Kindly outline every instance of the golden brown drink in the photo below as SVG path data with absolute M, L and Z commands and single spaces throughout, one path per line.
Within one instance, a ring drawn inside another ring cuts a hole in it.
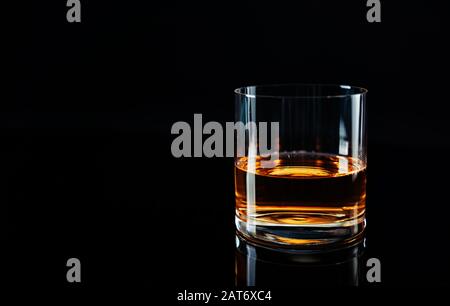
M 299 152 L 282 153 L 272 168 L 262 168 L 261 157 L 250 159 L 243 157 L 237 160 L 235 167 L 236 213 L 237 228 L 249 238 L 262 237 L 266 240 L 283 244 L 310 245 L 328 243 L 353 238 L 364 229 L 364 221 L 366 190 L 366 167 L 363 161 L 353 158 L 326 154 Z

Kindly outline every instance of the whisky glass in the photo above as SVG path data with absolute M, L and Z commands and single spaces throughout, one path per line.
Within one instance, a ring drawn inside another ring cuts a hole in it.
M 285 84 L 241 87 L 235 90 L 235 122 L 245 126 L 243 137 L 235 137 L 235 172 L 236 228 L 239 235 L 255 243 L 284 248 L 315 249 L 346 246 L 361 240 L 365 227 L 367 150 L 366 123 L 366 89 L 347 85 Z

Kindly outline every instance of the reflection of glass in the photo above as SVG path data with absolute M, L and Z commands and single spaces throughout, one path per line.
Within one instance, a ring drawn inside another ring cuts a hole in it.
M 244 123 L 248 127 L 244 146 L 245 156 L 235 156 L 236 229 L 246 238 L 262 243 L 291 247 L 318 248 L 325 245 L 349 243 L 361 238 L 365 225 L 366 181 L 366 117 L 365 89 L 347 86 L 331 85 L 273 85 L 244 87 L 236 90 L 236 121 Z M 264 140 L 259 136 L 268 134 L 267 129 L 268 123 L 279 123 L 279 134 L 275 139 L 271 136 Z M 260 148 L 267 148 L 268 140 L 275 150 L 262 152 Z
M 362 242 L 347 248 L 326 252 L 310 252 L 310 253 L 290 251 L 282 249 L 272 249 L 260 246 L 254 245 L 237 235 L 236 240 L 235 273 L 235 282 L 236 286 L 256 286 L 297 287 L 302 286 L 311 287 L 326 286 L 330 287 L 349 286 L 358 286 L 362 281 L 363 274 L 362 256 L 364 247 Z

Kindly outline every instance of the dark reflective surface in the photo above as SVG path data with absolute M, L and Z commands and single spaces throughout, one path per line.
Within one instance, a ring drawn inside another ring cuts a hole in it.
M 289 251 L 277 249 L 272 249 L 256 245 L 249 242 L 240 236 L 236 235 L 235 280 L 235 284 L 240 287 L 245 286 L 274 287 L 323 287 L 360 286 L 363 281 L 364 273 L 363 265 L 364 241 L 360 241 L 358 244 L 342 249 L 331 251 L 313 252 Z
M 82 264 L 82 288 L 143 288 L 154 295 L 163 289 L 173 291 L 162 294 L 164 301 L 172 298 L 176 289 L 210 287 L 233 288 L 235 280 L 235 262 L 233 160 L 224 158 L 174 158 L 171 154 L 171 125 L 178 121 L 193 122 L 193 113 L 202 113 L 205 121 L 228 122 L 234 119 L 233 89 L 243 85 L 293 82 L 308 83 L 347 83 L 368 87 L 369 144 L 368 149 L 368 199 L 367 248 L 362 256 L 380 258 L 382 266 L 381 287 L 450 287 L 450 275 L 448 182 L 450 145 L 447 95 L 449 59 L 448 29 L 444 24 L 449 12 L 432 1 L 409 3 L 382 0 L 382 24 L 367 24 L 365 1 L 290 1 L 283 2 L 259 1 L 180 1 L 170 2 L 82 1 L 82 24 L 68 24 L 66 1 L 10 1 L 17 9 L 5 12 L 14 19 L 6 30 L 15 41 L 4 43 L 14 51 L 11 75 L 7 70 L 6 92 L 14 91 L 15 97 L 0 104 L 0 241 L 1 283 L 17 287 L 74 288 L 65 279 L 67 258 L 78 257 Z M 255 281 L 276 285 L 284 279 L 293 286 L 304 279 L 316 285 L 354 283 L 352 259 L 343 265 L 327 265 L 323 268 L 260 263 L 261 253 L 257 251 Z M 331 275 L 315 279 L 314 274 L 326 275 L 329 268 Z M 364 274 L 365 266 L 358 263 L 357 268 Z

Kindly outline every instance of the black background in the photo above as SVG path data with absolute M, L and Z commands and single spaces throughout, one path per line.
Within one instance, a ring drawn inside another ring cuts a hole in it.
M 176 290 L 207 287 L 233 288 L 234 280 L 234 226 L 233 161 L 228 158 L 173 158 L 170 149 L 172 124 L 177 121 L 193 122 L 193 113 L 202 113 L 205 121 L 234 121 L 234 102 L 233 89 L 244 85 L 270 83 L 333 83 L 359 85 L 369 89 L 368 254 L 382 261 L 382 283 L 376 287 L 449 286 L 450 258 L 447 243 L 449 235 L 446 155 L 450 146 L 448 134 L 448 34 L 443 23 L 449 13 L 434 1 L 382 1 L 382 23 L 367 23 L 365 1 L 317 1 L 82 1 L 82 21 L 78 24 L 66 22 L 66 1 L 36 1 L 15 3 L 6 26 L 10 55 L 5 59 L 13 66 L 4 85 L 13 96 L 4 99 L 0 111 L 2 169 L 0 223 L 2 280 L 17 287 L 96 288 L 125 287 Z M 66 259 L 78 257 L 82 263 L 82 283 L 73 285 L 66 282 Z

